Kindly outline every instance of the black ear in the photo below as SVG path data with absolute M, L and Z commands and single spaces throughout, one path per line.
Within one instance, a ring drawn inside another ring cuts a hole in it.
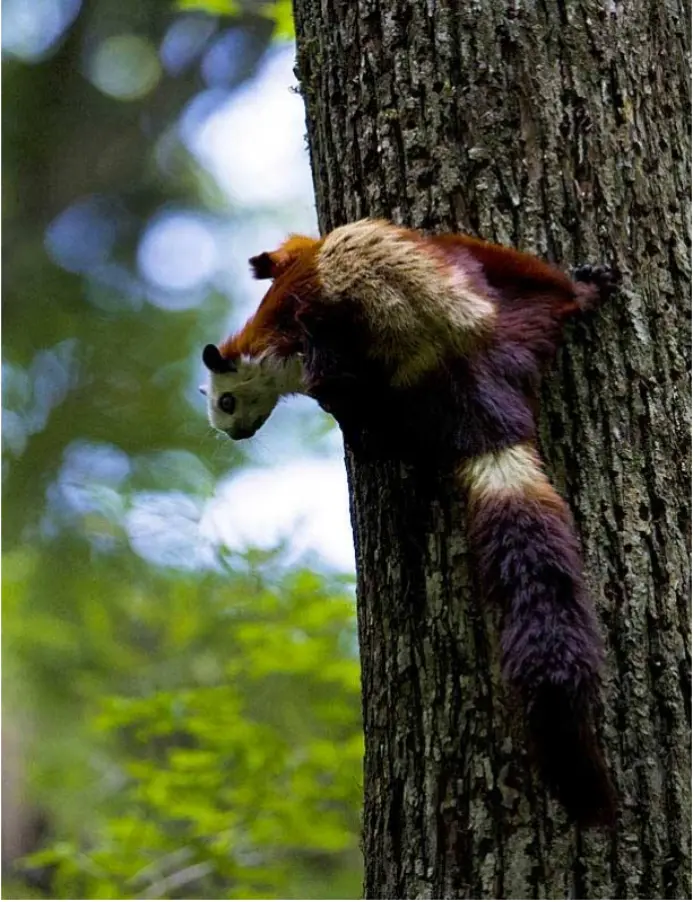
M 250 258 L 249 262 L 255 278 L 259 280 L 272 279 L 275 274 L 275 265 L 270 254 L 266 251 L 256 256 Z
M 202 359 L 204 364 L 210 372 L 217 374 L 236 371 L 236 367 L 231 360 L 223 358 L 218 348 L 212 344 L 207 344 L 203 350 Z

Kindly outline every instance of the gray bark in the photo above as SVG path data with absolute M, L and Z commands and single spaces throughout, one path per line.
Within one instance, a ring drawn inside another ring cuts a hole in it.
M 497 618 L 476 591 L 466 550 L 461 503 L 450 491 L 446 473 L 424 475 L 396 460 L 374 461 L 346 446 L 357 560 L 365 738 L 364 807 L 365 895 L 370 898 L 690 898 L 689 376 L 690 362 L 689 261 L 689 9 L 684 0 L 567 0 L 562 3 L 431 0 L 295 0 L 299 76 L 307 107 L 308 133 L 321 230 L 374 214 L 431 230 L 466 231 L 537 253 L 566 267 L 583 261 L 616 263 L 624 274 L 624 290 L 599 315 L 573 328 L 543 391 L 542 442 L 553 480 L 572 506 L 584 549 L 587 572 L 608 648 L 601 734 L 621 804 L 616 831 L 576 831 L 534 777 L 523 744 L 523 732 L 499 676 Z

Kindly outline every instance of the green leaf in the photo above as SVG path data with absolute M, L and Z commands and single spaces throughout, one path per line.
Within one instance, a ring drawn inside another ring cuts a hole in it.
M 240 4 L 235 0 L 176 0 L 176 5 L 179 9 L 187 11 L 197 10 L 209 13 L 211 15 L 235 15 L 239 12 Z
M 273 15 L 275 23 L 275 27 L 274 38 L 281 39 L 289 40 L 294 38 L 295 34 L 295 28 L 293 14 L 293 9 L 291 0 L 278 0 L 274 5 Z M 330 428 L 334 425 L 330 420 Z

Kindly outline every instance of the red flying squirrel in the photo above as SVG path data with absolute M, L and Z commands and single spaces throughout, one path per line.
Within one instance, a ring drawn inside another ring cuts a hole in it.
M 380 220 L 364 220 L 338 228 L 321 239 L 293 235 L 274 252 L 260 254 L 249 261 L 257 278 L 274 280 L 255 314 L 241 330 L 218 346 L 206 345 L 202 358 L 210 373 L 207 391 L 210 423 L 233 439 L 248 438 L 265 422 L 282 395 L 312 392 L 315 381 L 303 355 L 315 338 L 307 324 L 314 320 L 335 331 L 355 323 L 350 351 L 374 372 L 391 398 L 408 397 L 442 372 L 455 382 L 457 423 L 454 476 L 468 500 L 469 534 L 485 593 L 503 606 L 504 618 L 501 642 L 504 674 L 523 702 L 533 751 L 545 782 L 575 820 L 584 825 L 610 822 L 614 815 L 614 793 L 593 728 L 593 708 L 598 696 L 603 650 L 594 608 L 585 588 L 580 551 L 569 510 L 546 476 L 536 448 L 535 409 L 538 378 L 560 341 L 563 323 L 574 314 L 592 307 L 613 289 L 616 276 L 608 267 L 581 267 L 573 278 L 535 257 L 464 235 L 425 236 Z

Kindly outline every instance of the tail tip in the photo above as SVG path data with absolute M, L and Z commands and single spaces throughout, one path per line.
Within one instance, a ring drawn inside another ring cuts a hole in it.
M 581 686 L 570 692 L 565 686 L 545 685 L 534 697 L 528 712 L 528 721 L 532 750 L 541 775 L 551 794 L 562 804 L 571 820 L 582 827 L 613 826 L 616 818 L 616 796 L 604 757 L 597 741 L 593 719 L 595 687 Z
M 615 825 L 617 808 L 615 794 L 611 781 L 605 769 L 598 769 L 587 778 L 581 781 L 576 781 L 570 788 L 564 785 L 555 787 L 555 795 L 562 804 L 571 820 L 583 829 L 600 827 L 611 828 Z

